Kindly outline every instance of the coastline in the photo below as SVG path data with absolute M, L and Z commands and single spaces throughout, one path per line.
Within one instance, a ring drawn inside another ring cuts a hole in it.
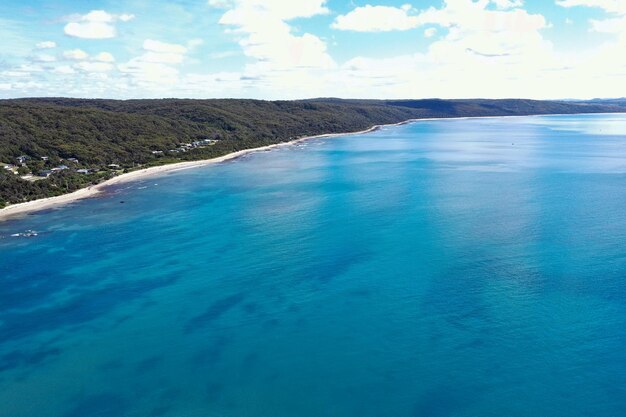
M 203 160 L 181 162 L 141 169 L 117 176 L 98 184 L 92 185 L 67 194 L 10 205 L 0 209 L 0 222 L 22 217 L 28 214 L 72 203 L 79 200 L 96 196 L 102 193 L 106 188 L 114 185 L 138 180 L 156 175 L 229 161 L 251 153 L 269 150 L 280 147 L 287 146 L 314 139 L 332 138 L 370 133 L 385 127 L 399 126 L 411 123 L 425 121 L 507 118 L 570 115 L 599 114 L 605 113 L 579 113 L 575 114 L 551 114 L 529 115 L 491 116 L 476 116 L 429 118 L 409 119 L 398 123 L 375 125 L 367 129 L 353 132 L 333 133 L 309 136 L 270 145 L 233 152 L 219 157 Z
M 408 123 L 411 121 L 405 121 L 400 123 L 385 125 L 376 125 L 364 130 L 352 132 L 323 134 L 303 137 L 289 141 L 233 152 L 222 156 L 209 159 L 194 161 L 187 161 L 141 169 L 119 175 L 101 183 L 89 186 L 64 195 L 39 199 L 11 205 L 0 209 L 0 222 L 18 218 L 31 213 L 69 204 L 76 201 L 96 196 L 100 194 L 107 188 L 111 186 L 171 172 L 225 162 L 251 153 L 269 150 L 280 147 L 293 145 L 308 140 L 364 134 L 375 131 L 385 126 L 394 126 Z

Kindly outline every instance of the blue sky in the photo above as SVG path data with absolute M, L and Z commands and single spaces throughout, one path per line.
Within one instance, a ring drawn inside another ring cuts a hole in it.
M 363 98 L 479 97 L 580 98 L 626 96 L 626 0 L 327 0 L 80 0 L 3 0 L 0 5 L 0 97 L 57 96 L 124 98 L 169 97 L 242 97 L 272 99 L 286 99 L 328 96 Z

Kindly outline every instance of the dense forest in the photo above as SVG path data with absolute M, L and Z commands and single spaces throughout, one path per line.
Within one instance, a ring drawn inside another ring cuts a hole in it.
M 162 99 L 158 100 L 93 100 L 58 98 L 0 100 L 0 169 L 0 201 L 0 206 L 66 193 L 128 171 L 155 165 L 220 156 L 234 151 L 287 141 L 304 136 L 328 133 L 356 131 L 378 124 L 394 123 L 415 118 L 442 118 L 446 117 L 626 112 L 626 101 L 551 102 L 527 100 L 400 100 L 390 101 L 323 99 L 292 101 Z

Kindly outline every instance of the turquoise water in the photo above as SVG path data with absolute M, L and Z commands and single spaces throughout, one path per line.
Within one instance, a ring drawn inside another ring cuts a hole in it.
M 228 163 L 177 172 L 113 188 L 107 195 L 0 225 L 0 417 L 205 417 L 442 416 L 619 417 L 626 409 L 626 115 L 592 115 L 419 122 L 363 135 L 319 140 L 250 155 Z M 8 237 L 29 228 L 42 233 L 34 238 Z

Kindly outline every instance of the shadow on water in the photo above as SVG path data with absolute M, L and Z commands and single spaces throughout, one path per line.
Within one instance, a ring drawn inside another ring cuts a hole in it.
M 221 299 L 212 304 L 205 312 L 189 320 L 184 327 L 187 334 L 199 330 L 208 326 L 223 315 L 244 301 L 245 297 L 245 293 L 239 293 Z
M 82 399 L 76 401 L 76 405 L 61 417 L 119 417 L 128 415 L 130 401 L 122 397 L 106 393 L 108 394 L 98 394 Z
M 27 370 L 40 365 L 50 358 L 58 356 L 61 352 L 61 350 L 57 348 L 53 348 L 46 346 L 42 346 L 37 349 L 29 351 L 21 350 L 16 350 L 0 356 L 0 372 L 20 368 Z
M 480 399 L 481 393 L 479 389 L 470 389 L 462 384 L 441 385 L 427 391 L 421 395 L 421 399 L 416 403 L 413 409 L 413 417 L 453 417 L 458 415 Z
M 120 282 L 95 290 L 85 290 L 79 295 L 58 305 L 48 306 L 30 311 L 10 311 L 0 315 L 0 333 L 5 340 L 15 340 L 23 337 L 30 336 L 36 333 L 46 331 L 57 331 L 70 325 L 80 325 L 103 316 L 118 307 L 129 303 L 156 289 L 171 285 L 181 278 L 178 276 L 165 276 L 159 278 L 155 277 L 134 282 L 131 291 L 127 282 Z

